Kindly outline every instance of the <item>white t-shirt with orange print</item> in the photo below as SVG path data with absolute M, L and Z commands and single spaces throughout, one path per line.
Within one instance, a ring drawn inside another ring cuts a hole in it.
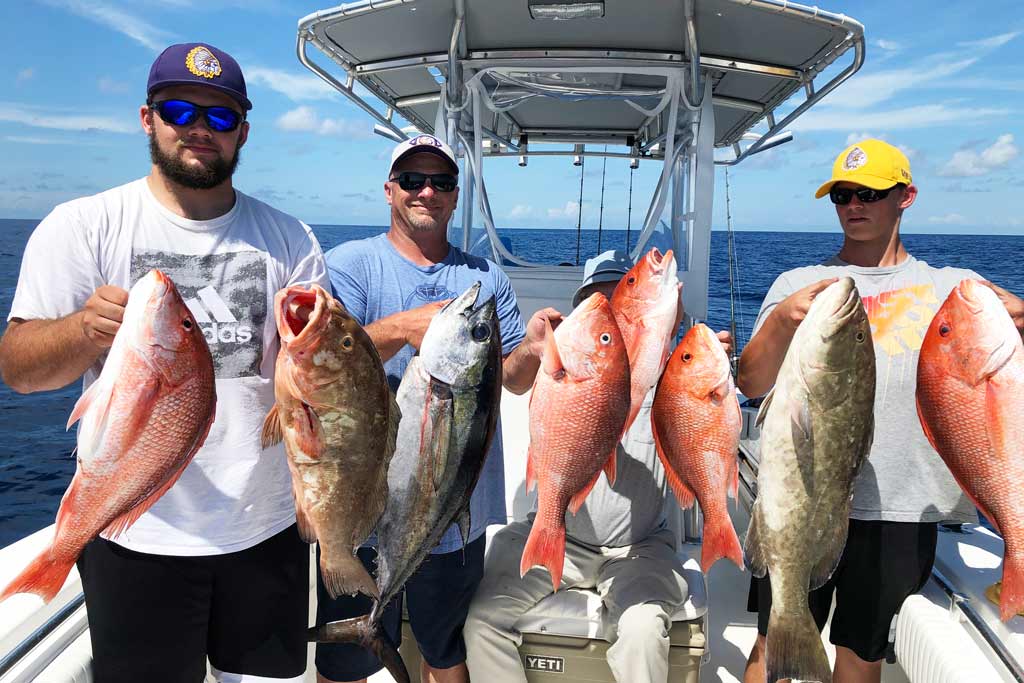
M 918 355 L 924 336 L 935 314 L 950 292 L 963 279 L 984 279 L 971 270 L 950 267 L 936 268 L 911 256 L 901 264 L 889 267 L 863 267 L 851 265 L 835 257 L 822 264 L 794 269 L 783 273 L 776 279 L 766 296 L 754 328 L 755 334 L 770 312 L 789 295 L 811 284 L 827 278 L 849 276 L 855 281 L 870 321 L 876 356 L 875 430 L 871 452 L 856 481 L 850 516 L 855 519 L 903 522 L 978 521 L 977 513 L 923 433 L 916 410 L 915 396 Z

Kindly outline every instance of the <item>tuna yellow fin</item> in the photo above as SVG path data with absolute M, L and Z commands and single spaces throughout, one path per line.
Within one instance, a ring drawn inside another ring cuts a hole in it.
M 264 449 L 268 448 L 279 443 L 284 439 L 279 417 L 279 411 L 276 402 L 266 416 L 263 425 L 261 435 L 261 444 Z
M 429 463 L 431 477 L 435 491 L 441 487 L 445 474 L 451 439 L 451 433 L 454 422 L 454 400 L 449 385 L 430 377 L 421 426 L 421 463 L 425 457 Z
M 560 356 L 554 336 L 554 332 L 552 328 L 549 320 L 545 319 L 546 331 L 541 363 L 543 371 L 550 376 L 558 377 L 565 372 L 564 365 Z

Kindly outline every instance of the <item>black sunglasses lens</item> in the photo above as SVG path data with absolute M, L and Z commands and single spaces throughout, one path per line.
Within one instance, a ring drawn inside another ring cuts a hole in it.
M 426 175 L 415 172 L 403 172 L 398 177 L 398 183 L 402 190 L 409 191 L 422 189 L 426 182 Z
M 839 188 L 833 187 L 830 191 L 830 198 L 833 203 L 839 205 L 848 205 L 852 199 L 853 191 L 846 188 Z
M 179 126 L 190 124 L 195 121 L 197 114 L 196 107 L 192 103 L 176 100 L 167 100 L 156 104 L 157 110 L 163 120 L 168 123 Z
M 225 132 L 233 130 L 238 126 L 240 119 L 238 113 L 231 109 L 226 107 L 211 107 L 207 109 L 205 116 L 207 124 L 215 131 L 220 132 Z
M 451 192 L 457 187 L 457 179 L 453 176 L 449 174 L 437 174 L 431 176 L 431 182 L 436 190 L 443 192 Z

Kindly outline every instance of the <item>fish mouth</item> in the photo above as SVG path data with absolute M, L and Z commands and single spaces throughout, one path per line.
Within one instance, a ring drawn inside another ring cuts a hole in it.
M 979 286 L 977 282 L 971 279 L 965 279 L 958 284 L 955 290 L 957 295 L 972 314 L 976 315 L 983 312 L 985 305 L 978 293 L 977 287 Z
M 676 267 L 673 249 L 668 249 L 663 255 L 657 247 L 653 247 L 648 255 L 648 262 L 652 274 L 658 278 L 658 283 L 660 289 L 671 285 L 676 276 Z
M 839 296 L 842 297 L 842 290 L 846 289 L 846 295 L 835 308 L 829 316 L 829 322 L 822 337 L 828 339 L 834 336 L 855 318 L 861 311 L 860 294 L 851 278 L 842 278 L 837 283 L 831 284 L 827 290 L 833 287 L 839 287 Z
M 478 298 L 481 287 L 481 282 L 477 281 L 458 297 L 447 304 L 439 311 L 439 314 L 460 314 L 467 317 L 471 316 L 474 312 L 473 308 Z
M 315 335 L 325 318 L 327 296 L 323 289 L 314 284 L 308 290 L 298 286 L 289 288 L 278 293 L 276 302 L 278 331 L 282 342 L 289 345 L 302 345 Z

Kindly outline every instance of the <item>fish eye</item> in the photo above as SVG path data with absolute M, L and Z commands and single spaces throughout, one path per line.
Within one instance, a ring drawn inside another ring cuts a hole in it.
M 865 335 L 863 331 L 857 331 L 855 335 L 855 339 L 857 343 L 861 343 L 861 342 L 865 341 Z
M 630 276 L 627 281 L 627 283 L 631 285 L 636 283 L 636 277 L 634 276 Z
M 490 327 L 484 323 L 476 323 L 471 329 L 471 335 L 474 341 L 481 342 L 488 340 L 491 332 Z
M 351 350 L 354 344 L 354 341 L 351 335 L 347 335 L 342 339 L 341 344 L 342 348 L 346 350 Z
M 691 354 L 687 352 L 682 354 L 682 359 L 684 362 L 688 362 L 692 360 L 692 354 Z
M 600 338 L 600 342 L 603 344 L 608 344 L 611 342 L 611 338 L 610 334 L 606 333 L 603 333 Z
M 941 323 L 939 327 L 939 332 L 940 336 L 944 337 L 948 336 L 951 330 L 950 326 L 946 323 Z
M 186 318 L 182 320 L 182 326 L 183 326 L 185 330 L 190 330 L 193 328 L 193 324 L 191 320 L 192 319 Z

